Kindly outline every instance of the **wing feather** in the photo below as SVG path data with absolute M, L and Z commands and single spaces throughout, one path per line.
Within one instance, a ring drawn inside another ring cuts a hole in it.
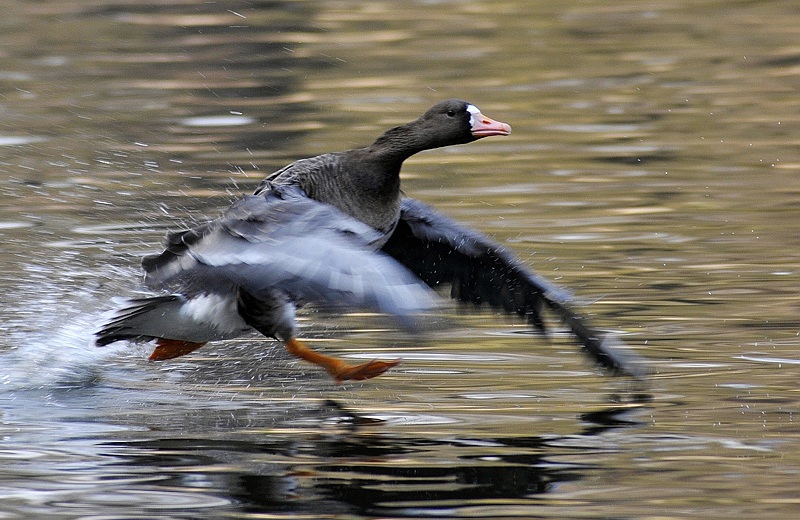
M 394 315 L 405 325 L 414 326 L 414 316 L 435 306 L 435 295 L 402 265 L 384 253 L 374 251 L 370 244 L 381 236 L 379 232 L 332 207 L 308 198 L 298 189 L 282 188 L 243 198 L 235 203 L 221 218 L 191 230 L 169 235 L 165 251 L 143 260 L 147 283 L 156 287 L 178 285 L 179 291 L 207 290 L 216 286 L 238 286 L 257 298 L 267 298 L 275 288 L 299 300 L 368 308 Z
M 600 365 L 614 372 L 627 374 L 638 378 L 643 375 L 642 364 L 616 342 L 595 330 L 574 310 L 570 293 L 541 276 L 528 270 L 505 249 L 482 235 L 460 225 L 417 200 L 406 198 L 402 201 L 400 221 L 395 231 L 383 248 L 385 252 L 399 261 L 431 287 L 450 283 L 452 298 L 475 304 L 485 303 L 524 318 L 541 333 L 547 331 L 542 312 L 545 307 L 555 313 L 569 329 L 590 357 Z

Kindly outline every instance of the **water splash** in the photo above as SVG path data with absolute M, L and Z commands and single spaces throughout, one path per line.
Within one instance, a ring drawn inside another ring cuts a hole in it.
M 17 336 L 12 340 L 15 345 L 11 350 L 0 355 L 0 391 L 27 389 L 39 389 L 47 387 L 88 386 L 95 384 L 101 379 L 104 361 L 117 354 L 119 348 L 107 348 L 99 349 L 93 346 L 93 330 L 99 319 L 97 315 L 72 316 L 68 322 L 53 329 Z
M 4 333 L 0 347 L 0 392 L 17 390 L 92 386 L 101 379 L 108 360 L 119 353 L 120 347 L 95 348 L 94 343 L 94 332 L 108 312 L 109 303 L 96 281 L 87 282 L 85 273 L 68 272 L 55 275 L 58 271 L 41 266 L 28 268 L 29 277 L 12 292 L 18 299 L 15 304 L 6 306 L 9 311 L 2 327 Z

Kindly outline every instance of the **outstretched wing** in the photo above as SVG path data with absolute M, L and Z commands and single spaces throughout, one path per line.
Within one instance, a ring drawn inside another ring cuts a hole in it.
M 447 284 L 451 284 L 451 296 L 455 299 L 476 304 L 484 303 L 524 317 L 539 331 L 546 332 L 541 310 L 546 307 L 559 316 L 592 359 L 609 370 L 638 377 L 642 375 L 641 368 L 628 353 L 620 352 L 612 338 L 606 337 L 591 328 L 585 320 L 573 310 L 569 293 L 546 279 L 526 269 L 507 251 L 484 236 L 460 225 L 417 200 L 406 198 L 402 201 L 400 221 L 395 231 L 383 248 L 385 252 L 399 261 L 431 287 Z
M 372 228 L 344 214 L 335 208 L 308 198 L 298 188 L 283 188 L 240 199 L 219 219 L 191 230 L 169 235 L 165 252 L 144 258 L 145 280 L 151 287 L 176 286 L 183 291 L 224 291 L 226 287 L 241 287 L 252 296 L 268 299 L 276 289 L 300 300 L 367 308 L 394 315 L 405 325 L 413 325 L 414 315 L 435 306 L 435 295 L 404 267 L 393 259 L 369 246 L 382 235 Z

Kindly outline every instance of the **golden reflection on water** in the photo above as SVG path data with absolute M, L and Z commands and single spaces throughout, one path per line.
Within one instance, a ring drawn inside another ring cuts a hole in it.
M 784 518 L 797 509 L 798 433 L 798 249 L 800 245 L 797 69 L 799 20 L 793 2 L 659 4 L 588 2 L 568 6 L 545 2 L 221 2 L 82 3 L 53 1 L 8 4 L 1 30 L 0 227 L 4 319 L 0 381 L 5 389 L 1 425 L 10 501 L 0 506 L 25 516 L 57 514 L 64 501 L 33 507 L 30 488 L 42 483 L 94 514 L 120 512 L 106 493 L 128 489 L 116 503 L 127 511 L 165 512 L 175 503 L 210 516 L 318 514 L 479 517 Z M 548 343 L 512 320 L 482 312 L 449 312 L 426 341 L 406 338 L 375 316 L 306 313 L 303 323 L 313 344 L 348 358 L 403 356 L 403 365 L 375 382 L 338 387 L 267 342 L 251 338 L 213 345 L 176 364 L 147 365 L 143 347 L 104 355 L 88 348 L 88 333 L 113 296 L 137 295 L 137 258 L 156 249 L 165 231 L 206 220 L 277 167 L 297 158 L 366 144 L 387 127 L 414 118 L 434 100 L 462 96 L 515 128 L 510 137 L 421 154 L 407 162 L 403 189 L 498 239 L 544 275 L 571 289 L 597 324 L 612 331 L 653 364 L 649 402 L 627 383 L 598 373 L 559 332 Z M 63 477 L 76 463 L 84 468 L 84 485 Z M 135 480 L 162 471 L 163 481 Z M 346 411 L 325 408 L 332 398 Z M 18 461 L 39 460 L 33 471 Z M 364 506 L 354 492 L 376 501 Z

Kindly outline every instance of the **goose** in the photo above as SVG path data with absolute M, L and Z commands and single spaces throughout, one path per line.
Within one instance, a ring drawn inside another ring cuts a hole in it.
M 163 252 L 142 259 L 146 285 L 170 293 L 130 300 L 97 331 L 95 342 L 99 347 L 121 340 L 156 341 L 150 360 L 159 361 L 185 355 L 212 341 L 231 339 L 253 331 L 281 341 L 290 354 L 324 368 L 336 382 L 370 379 L 397 365 L 400 360 L 372 360 L 357 366 L 314 350 L 298 337 L 296 310 L 307 302 L 367 309 L 393 316 L 401 326 L 413 331 L 419 324 L 419 316 L 435 307 L 439 298 L 432 288 L 449 285 L 451 297 L 464 303 L 485 304 L 527 320 L 537 331 L 546 332 L 543 310 L 548 309 L 561 320 L 590 358 L 613 373 L 639 376 L 635 363 L 617 347 L 615 340 L 598 332 L 575 311 L 571 294 L 523 265 L 509 251 L 479 233 L 461 225 L 401 191 L 400 172 L 404 160 L 421 151 L 510 134 L 511 126 L 485 116 L 474 104 L 452 98 L 434 105 L 416 120 L 387 130 L 369 146 L 298 160 L 267 176 L 252 194 L 236 200 L 219 218 L 190 229 L 168 234 Z

